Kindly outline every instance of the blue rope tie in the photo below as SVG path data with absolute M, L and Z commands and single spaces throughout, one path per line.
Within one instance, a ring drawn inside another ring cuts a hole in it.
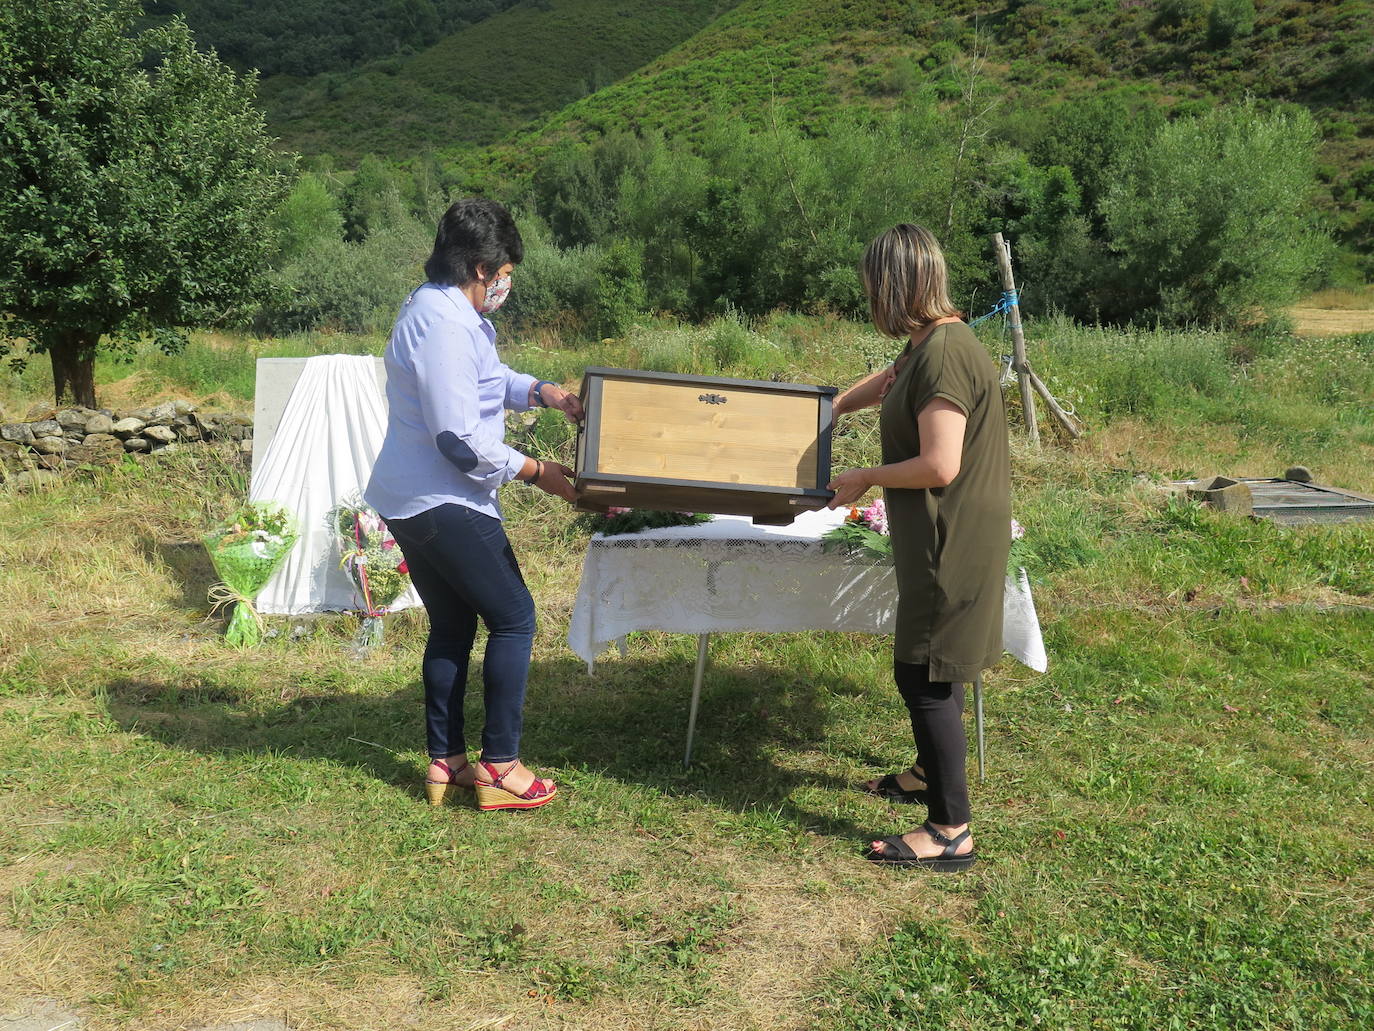
M 1006 312 L 1019 303 L 1019 295 L 1016 289 L 1005 291 L 990 312 L 968 323 L 971 328 L 995 316 Z

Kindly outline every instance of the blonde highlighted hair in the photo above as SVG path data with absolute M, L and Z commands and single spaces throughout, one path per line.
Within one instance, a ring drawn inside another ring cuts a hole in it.
M 942 251 L 934 236 L 924 227 L 911 224 L 899 224 L 878 236 L 866 247 L 861 266 L 862 280 L 876 328 L 885 335 L 898 339 L 908 337 L 935 319 L 963 314 L 949 300 L 947 269 Z

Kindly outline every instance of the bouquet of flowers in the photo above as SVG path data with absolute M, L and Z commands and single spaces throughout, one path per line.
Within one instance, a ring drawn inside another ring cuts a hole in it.
M 576 525 L 589 532 L 600 532 L 608 536 L 633 533 L 649 529 L 698 524 L 711 520 L 711 516 L 707 514 L 610 507 L 606 513 L 584 513 L 577 518 Z
M 380 644 L 383 638 L 383 618 L 391 604 L 410 586 L 409 571 L 401 550 L 378 513 L 358 497 L 339 504 L 329 515 L 330 525 L 338 541 L 342 555 L 341 564 L 351 579 L 362 603 L 363 619 L 355 644 L 358 649 L 365 650 Z
M 821 537 L 826 550 L 843 547 L 851 553 L 856 553 L 875 561 L 892 561 L 892 549 L 885 503 L 881 497 L 866 507 L 853 507 L 842 525 L 831 530 Z M 1010 525 L 1011 546 L 1008 559 L 1006 575 L 1014 581 L 1018 580 L 1029 553 L 1029 548 L 1024 542 L 1026 530 L 1017 520 L 1012 519 Z
M 263 623 L 252 602 L 298 540 L 298 532 L 293 515 L 281 505 L 269 502 L 248 502 L 203 538 L 209 557 L 221 581 L 211 587 L 209 596 L 216 608 L 232 603 L 233 607 L 226 633 L 226 642 L 238 646 L 257 645 L 262 639 Z
M 856 554 L 874 561 L 890 562 L 892 558 L 892 547 L 889 533 L 887 513 L 884 500 L 880 497 L 867 507 L 852 507 L 843 524 L 829 531 L 821 538 L 825 550 L 845 549 L 851 554 Z

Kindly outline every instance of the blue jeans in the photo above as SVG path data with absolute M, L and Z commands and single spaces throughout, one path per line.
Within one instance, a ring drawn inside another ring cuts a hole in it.
M 388 520 L 388 526 L 404 553 L 411 578 L 430 618 L 430 632 L 421 667 L 426 701 L 428 755 L 433 759 L 465 753 L 463 704 L 470 656 L 479 617 L 490 631 L 483 663 L 485 722 L 482 735 L 482 757 L 495 763 L 518 757 L 528 670 L 536 625 L 534 604 L 500 520 L 456 504 L 445 504 L 406 519 Z

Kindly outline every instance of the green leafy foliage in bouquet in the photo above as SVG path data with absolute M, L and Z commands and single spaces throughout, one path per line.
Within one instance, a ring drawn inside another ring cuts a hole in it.
M 1031 552 L 1031 548 L 1026 541 L 1026 530 L 1014 517 L 1011 521 L 1011 545 L 1007 565 L 1007 576 L 1014 581 L 1019 580 L 1021 569 L 1025 566 Z
M 606 513 L 583 513 L 574 521 L 577 527 L 589 533 L 599 532 L 608 536 L 636 533 L 644 530 L 704 523 L 712 518 L 709 514 L 621 508 L 612 508 Z
M 876 561 L 890 562 L 892 558 L 892 546 L 889 531 L 884 499 L 879 498 L 866 508 L 852 507 L 843 524 L 827 532 L 822 538 L 823 548 L 828 551 L 843 549 L 853 556 Z
M 363 620 L 356 644 L 362 650 L 381 643 L 383 636 L 383 618 L 391 605 L 410 585 L 409 570 L 402 551 L 379 514 L 359 498 L 355 497 L 341 503 L 329 513 L 328 520 L 341 550 L 341 564 L 348 574 L 362 604 Z
M 225 640 L 235 646 L 252 646 L 262 641 L 263 621 L 253 605 L 253 601 L 298 540 L 299 533 L 294 516 L 284 507 L 274 502 L 247 502 L 202 539 L 221 582 L 211 586 L 209 597 L 217 606 L 233 604 Z

